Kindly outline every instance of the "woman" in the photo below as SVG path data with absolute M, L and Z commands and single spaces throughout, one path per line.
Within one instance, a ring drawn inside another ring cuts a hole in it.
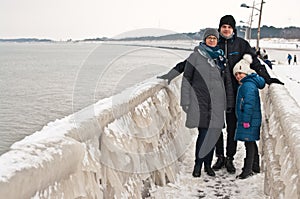
M 200 177 L 202 165 L 204 163 L 206 173 L 211 176 L 215 176 L 215 172 L 212 170 L 211 165 L 214 146 L 220 135 L 221 130 L 224 124 L 224 113 L 226 101 L 225 94 L 225 90 L 222 78 L 221 77 L 221 73 L 223 69 L 223 51 L 218 48 L 217 44 L 219 36 L 217 29 L 208 28 L 204 33 L 203 40 L 189 57 L 186 62 L 183 76 L 181 92 L 181 105 L 187 116 L 186 123 L 186 127 L 191 128 L 198 128 L 199 133 L 196 144 L 195 157 L 195 164 L 193 174 L 194 177 Z

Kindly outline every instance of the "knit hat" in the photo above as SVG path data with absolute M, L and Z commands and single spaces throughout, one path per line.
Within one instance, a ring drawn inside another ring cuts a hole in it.
M 237 63 L 236 64 L 233 69 L 233 73 L 234 75 L 238 72 L 244 73 L 247 74 L 255 73 L 255 71 L 250 68 L 250 64 L 252 63 L 252 56 L 249 54 L 245 54 L 241 60 Z
M 231 15 L 227 15 L 223 16 L 220 20 L 218 32 L 219 30 L 219 33 L 222 25 L 226 24 L 230 25 L 233 29 L 235 32 L 236 30 L 236 22 L 233 16 Z
M 212 28 L 207 28 L 204 33 L 203 36 L 203 40 L 204 42 L 206 38 L 211 35 L 215 36 L 218 40 L 219 38 L 219 33 L 216 29 Z

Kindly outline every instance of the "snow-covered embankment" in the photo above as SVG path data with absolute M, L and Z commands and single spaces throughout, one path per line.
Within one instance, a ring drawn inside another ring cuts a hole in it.
M 10 151 L 0 156 L 0 195 L 6 198 L 74 198 L 140 198 L 147 193 L 147 189 L 155 184 L 164 185 L 168 182 L 173 182 L 178 171 L 177 162 L 191 142 L 191 135 L 184 129 L 182 114 L 179 104 L 180 84 L 180 77 L 168 87 L 159 80 L 153 79 L 124 91 L 120 94 L 100 101 L 80 111 L 55 122 L 50 123 L 41 130 L 12 145 Z
M 54 122 L 50 123 L 41 130 L 12 145 L 11 150 L 0 157 L 0 196 L 7 198 L 128 198 L 140 198 L 147 193 L 147 189 L 155 184 L 164 185 L 169 181 L 174 182 L 178 170 L 177 163 L 189 145 L 193 144 L 192 135 L 184 126 L 184 119 L 179 105 L 180 85 L 180 77 L 174 81 L 168 87 L 155 78 L 151 80 L 126 90 L 120 94 L 100 101 L 76 113 Z M 262 95 L 264 110 L 263 132 L 261 142 L 263 147 L 262 152 L 263 169 L 265 173 L 265 192 L 273 198 L 300 198 L 300 125 L 299 106 L 283 86 L 274 84 L 263 90 Z
M 290 95 L 286 88 L 280 85 L 273 84 L 269 87 L 264 89 L 262 93 L 262 97 L 264 106 L 264 119 L 262 131 L 262 153 L 263 167 L 265 174 L 265 193 L 273 198 L 300 198 L 300 123 L 299 125 L 300 117 L 300 108 L 295 100 Z

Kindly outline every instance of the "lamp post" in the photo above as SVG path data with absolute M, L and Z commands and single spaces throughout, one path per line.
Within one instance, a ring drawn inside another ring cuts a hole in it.
M 243 24 L 243 28 L 246 27 L 246 30 L 242 31 L 245 32 L 245 40 L 246 38 L 249 42 L 250 44 L 251 36 L 251 28 L 253 20 L 252 21 L 252 16 L 249 17 L 251 18 L 250 21 L 245 22 L 241 20 L 240 19 L 240 23 L 245 24 L 247 25 L 245 27 Z
M 260 7 L 260 9 L 256 8 L 255 5 L 255 1 L 253 1 L 253 6 L 249 6 L 244 3 L 240 5 L 242 6 L 240 7 L 251 8 L 252 8 L 252 10 L 250 22 L 250 39 L 251 37 L 251 29 L 253 14 L 254 9 L 258 10 L 259 12 L 259 18 L 257 32 L 257 42 L 256 46 L 257 50 L 259 48 L 260 32 L 261 21 L 262 13 L 263 3 L 266 3 L 262 0 L 261 0 Z
M 251 30 L 252 26 L 253 16 L 254 11 L 255 1 L 253 1 L 253 6 L 251 7 L 253 7 L 251 12 L 250 23 L 250 41 L 251 39 L 251 35 L 252 37 L 251 33 L 252 35 Z
M 251 27 L 249 27 L 249 22 L 245 22 L 241 20 L 240 19 L 240 23 L 245 24 L 247 25 L 243 25 L 241 28 L 241 31 L 244 32 L 245 32 L 245 34 L 244 39 L 248 40 L 250 43 L 250 35 Z

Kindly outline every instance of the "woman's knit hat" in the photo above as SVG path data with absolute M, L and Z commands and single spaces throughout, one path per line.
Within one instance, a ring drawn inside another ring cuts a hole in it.
M 220 20 L 219 27 L 218 31 L 220 31 L 222 25 L 226 24 L 230 25 L 233 29 L 235 32 L 236 30 L 236 22 L 233 16 L 231 15 L 227 15 L 223 16 Z
M 211 35 L 215 36 L 218 40 L 219 38 L 219 33 L 216 29 L 212 28 L 207 28 L 204 33 L 203 36 L 203 40 L 204 42 L 206 38 Z
M 249 54 L 244 54 L 243 59 L 242 59 L 237 63 L 236 64 L 233 69 L 233 73 L 234 75 L 238 72 L 244 73 L 247 74 L 255 73 L 255 71 L 250 68 L 250 64 L 252 63 L 252 56 Z

